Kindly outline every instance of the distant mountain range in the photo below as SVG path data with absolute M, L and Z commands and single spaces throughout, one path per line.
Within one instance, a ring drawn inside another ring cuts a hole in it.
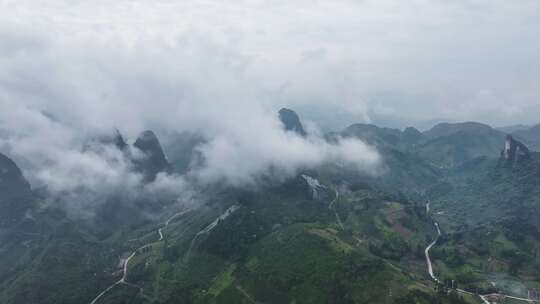
M 325 131 L 334 131 L 343 129 L 355 123 L 374 124 L 382 127 L 402 129 L 411 126 L 423 131 L 427 130 L 439 123 L 448 122 L 456 122 L 450 119 L 440 118 L 426 120 L 414 119 L 406 119 L 394 115 L 377 113 L 373 111 L 355 113 L 339 107 L 337 108 L 330 106 L 321 106 L 305 105 L 297 107 L 297 112 L 305 119 L 316 123 L 319 127 Z
M 516 131 L 525 130 L 531 128 L 531 126 L 527 125 L 519 124 L 515 124 L 517 125 L 512 125 L 500 127 L 497 127 L 496 129 L 505 133 L 512 133 Z
M 500 292 L 526 298 L 528 289 L 536 288 L 540 275 L 540 180 L 539 127 L 507 128 L 511 135 L 479 122 L 441 123 L 423 132 L 415 128 L 397 129 L 358 123 L 324 135 L 331 144 L 341 138 L 358 138 L 374 146 L 384 162 L 379 171 L 366 173 L 338 162 L 329 162 L 315 168 L 302 169 L 292 178 L 249 187 L 232 187 L 220 183 L 195 186 L 191 198 L 198 204 L 179 204 L 180 197 L 137 197 L 137 192 L 108 194 L 91 219 L 73 218 L 58 204 L 58 200 L 84 200 L 83 192 L 53 194 L 41 189 L 33 189 L 18 166 L 5 155 L 0 154 L 0 303 L 12 304 L 29 303 L 45 304 L 68 303 L 108 304 L 245 303 L 346 303 L 421 304 L 483 303 L 477 294 Z M 208 140 L 199 134 L 176 133 L 162 145 L 157 135 L 148 129 L 131 144 L 118 132 L 89 140 L 81 150 L 100 154 L 106 147 L 121 151 L 146 184 L 154 182 L 157 175 L 181 174 L 205 162 L 196 147 Z M 311 140 L 299 114 L 285 107 L 277 115 L 285 131 Z M 442 233 L 430 252 L 438 282 L 432 280 L 426 266 L 426 249 L 438 235 L 433 222 L 437 221 Z

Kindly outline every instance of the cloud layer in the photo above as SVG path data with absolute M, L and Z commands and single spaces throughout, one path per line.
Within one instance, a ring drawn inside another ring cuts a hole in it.
M 79 149 L 86 137 L 119 128 L 132 139 L 143 129 L 158 126 L 169 130 L 202 132 L 210 141 L 198 148 L 206 157 L 206 166 L 190 174 L 200 180 L 210 182 L 226 180 L 234 184 L 251 183 L 259 173 L 276 166 L 287 175 L 299 168 L 337 159 L 354 163 L 362 170 L 370 170 L 378 160 L 377 154 L 361 142 L 348 140 L 332 146 L 315 137 L 305 140 L 282 132 L 275 114 L 278 107 L 310 104 L 339 108 L 369 120 L 369 112 L 415 119 L 446 118 L 461 120 L 478 120 L 498 124 L 519 122 L 534 123 L 540 113 L 539 93 L 540 83 L 540 4 L 535 0 L 512 2 L 502 0 L 418 1 L 276 1 L 149 1 L 52 1 L 7 0 L 0 4 L 0 127 L 13 134 L 2 139 L 2 148 L 23 159 L 35 178 L 57 188 L 76 188 L 81 182 L 90 187 L 122 187 L 123 183 L 138 184 L 138 179 L 112 151 L 105 156 L 81 154 Z
M 374 0 L 360 1 L 272 1 L 256 0 L 227 3 L 220 1 L 162 1 L 136 0 L 77 2 L 60 0 L 18 1 L 7 0 L 1 2 L 0 41 L 0 79 L 2 98 L 19 99 L 62 113 L 67 105 L 78 108 L 65 119 L 100 126 L 105 122 L 127 125 L 139 116 L 164 119 L 164 110 L 171 110 L 171 104 L 162 101 L 196 97 L 207 99 L 220 97 L 218 103 L 242 105 L 241 99 L 263 103 L 267 106 L 313 103 L 327 104 L 362 114 L 371 111 L 419 119 L 444 118 L 459 120 L 479 120 L 495 124 L 522 122 L 536 123 L 540 108 L 538 101 L 540 72 L 540 2 L 532 0 L 509 2 L 504 0 L 412 1 Z M 176 120 L 179 111 L 189 111 L 190 105 L 173 107 L 167 120 Z M 149 113 L 158 113 L 161 117 L 149 117 Z M 120 122 L 116 112 L 124 113 Z

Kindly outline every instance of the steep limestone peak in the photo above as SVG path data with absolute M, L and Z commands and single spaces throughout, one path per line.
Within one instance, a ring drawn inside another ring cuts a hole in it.
M 299 117 L 296 112 L 290 109 L 284 108 L 282 108 L 279 112 L 279 117 L 284 126 L 285 130 L 295 132 L 301 136 L 306 136 L 307 134 L 304 129 L 300 120 Z
M 164 153 L 161 145 L 157 137 L 153 131 L 148 130 L 141 133 L 135 142 L 133 146 L 141 151 L 144 155 L 142 158 L 134 160 L 135 166 L 138 170 L 144 174 L 146 180 L 151 181 L 155 179 L 156 175 L 160 172 L 169 171 L 170 165 Z
M 528 148 L 522 143 L 518 140 L 514 139 L 512 135 L 506 135 L 505 146 L 501 154 L 501 155 L 507 163 L 511 164 L 517 161 L 530 158 L 530 152 Z
M 16 196 L 22 193 L 26 193 L 30 191 L 30 185 L 23 175 L 22 172 L 16 164 L 11 159 L 4 155 L 0 153 L 0 199 L 8 197 Z

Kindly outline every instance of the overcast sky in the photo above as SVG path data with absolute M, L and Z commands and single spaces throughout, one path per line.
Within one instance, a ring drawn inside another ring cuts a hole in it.
M 478 120 L 497 125 L 540 122 L 540 2 L 535 0 L 375 1 L 210 1 L 120 0 L 116 1 L 2 0 L 0 6 L 0 98 L 44 109 L 73 123 L 94 126 L 108 123 L 139 128 L 139 124 L 154 120 L 179 119 L 176 111 L 162 111 L 180 100 L 211 99 L 211 104 L 237 108 L 247 103 L 258 103 L 270 110 L 282 105 L 311 104 L 335 105 L 359 114 L 372 112 L 418 119 L 445 118 L 456 120 Z M 191 111 L 187 102 L 182 110 Z M 149 104 L 156 108 L 149 112 Z
M 495 0 L 327 1 L 305 0 L 241 1 L 93 0 L 0 0 L 0 128 L 18 134 L 0 146 L 26 158 L 33 157 L 48 165 L 63 158 L 67 147 L 77 147 L 83 134 L 116 127 L 133 139 L 141 130 L 157 124 L 177 131 L 198 130 L 214 140 L 201 147 L 210 165 L 198 174 L 204 177 L 216 176 L 246 181 L 269 166 L 281 163 L 293 168 L 335 158 L 344 158 L 364 165 L 377 162 L 376 154 L 360 142 L 349 142 L 333 147 L 316 140 L 308 142 L 281 133 L 275 114 L 280 107 L 322 106 L 355 114 L 368 122 L 373 114 L 416 120 L 443 118 L 460 121 L 475 120 L 497 125 L 540 123 L 540 0 Z M 89 162 L 75 153 L 72 158 L 76 168 L 85 167 Z M 70 173 L 70 167 L 40 175 L 58 178 L 58 172 Z

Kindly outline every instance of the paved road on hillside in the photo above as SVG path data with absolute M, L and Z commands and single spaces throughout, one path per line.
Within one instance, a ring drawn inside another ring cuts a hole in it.
M 344 226 L 335 206 L 335 205 L 339 198 L 339 192 L 336 187 L 334 190 L 335 192 L 335 197 L 329 204 L 329 209 L 333 211 L 335 215 L 336 219 L 336 221 L 342 230 L 344 230 Z
M 438 223 L 433 224 L 435 225 L 438 234 L 434 241 L 428 245 L 425 250 L 425 255 L 428 268 L 428 272 L 432 279 L 438 283 L 440 283 L 439 279 L 434 275 L 432 264 L 430 257 L 429 252 L 433 246 L 437 243 L 441 235 L 441 232 Z
M 434 241 L 428 245 L 425 250 L 426 261 L 428 269 L 428 273 L 433 280 L 438 283 L 441 283 L 439 279 L 435 275 L 433 270 L 432 263 L 429 253 L 430 249 L 435 246 L 437 242 L 441 235 L 441 231 L 438 223 L 434 221 L 434 225 L 436 228 L 438 234 Z M 503 294 L 499 294 L 505 297 L 520 301 L 524 301 L 529 303 L 533 302 L 531 300 L 524 298 L 516 297 Z M 482 301 L 486 304 L 491 304 L 487 299 L 487 295 L 478 295 Z M 460 289 L 454 289 L 459 293 L 472 295 L 476 295 L 476 294 Z M 426 205 L 426 210 L 429 216 L 430 209 L 430 205 L 429 201 Z
M 184 262 L 188 261 L 191 255 L 192 249 L 193 249 L 198 238 L 202 235 L 210 233 L 219 223 L 220 221 L 224 220 L 239 209 L 241 207 L 237 205 L 234 205 L 229 208 L 222 214 L 219 216 L 211 223 L 203 229 L 196 234 L 194 238 L 193 238 L 186 254 L 184 257 Z
M 124 260 L 122 272 L 123 274 L 121 279 L 110 286 L 104 290 L 89 303 L 91 304 L 95 304 L 106 294 L 111 290 L 117 286 L 123 284 L 135 287 L 140 289 L 140 287 L 133 284 L 127 282 L 128 269 L 128 265 L 131 259 L 141 250 L 151 246 L 153 243 L 148 243 L 134 250 L 128 258 Z M 164 223 L 164 227 L 162 227 L 157 230 L 159 237 L 158 241 L 162 241 L 164 237 L 163 234 L 162 229 L 168 226 L 171 220 L 188 212 L 192 210 L 190 209 L 177 213 L 172 216 Z

